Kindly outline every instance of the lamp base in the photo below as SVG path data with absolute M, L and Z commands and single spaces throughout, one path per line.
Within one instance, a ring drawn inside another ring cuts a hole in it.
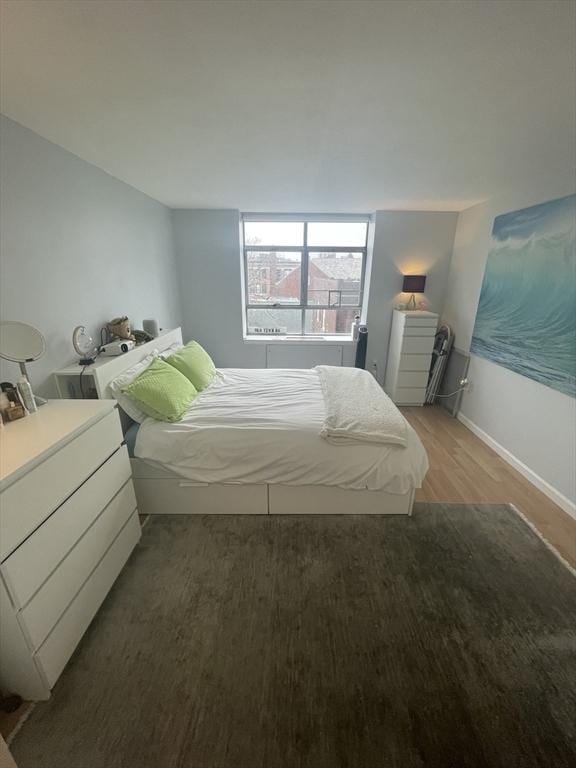
M 415 295 L 413 292 L 408 302 L 407 307 L 408 310 L 416 310 L 416 306 Z

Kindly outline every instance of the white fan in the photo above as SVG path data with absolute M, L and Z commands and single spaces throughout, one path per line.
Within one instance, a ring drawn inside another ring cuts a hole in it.
M 74 330 L 72 340 L 74 348 L 78 355 L 80 356 L 79 365 L 89 365 L 93 363 L 98 353 L 98 348 L 84 326 L 77 326 Z

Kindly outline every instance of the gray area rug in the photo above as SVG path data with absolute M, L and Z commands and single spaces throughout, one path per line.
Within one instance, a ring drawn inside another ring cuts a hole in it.
M 11 746 L 20 768 L 499 768 L 576 766 L 576 579 L 508 506 L 419 505 L 413 517 L 154 517 L 145 528 L 141 542 L 47 702 L 38 705 Z

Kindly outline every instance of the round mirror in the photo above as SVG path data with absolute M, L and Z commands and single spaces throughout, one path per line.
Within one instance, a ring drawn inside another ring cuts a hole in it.
M 45 340 L 42 334 L 35 328 L 24 323 L 13 321 L 0 321 L 0 357 L 15 362 L 28 362 L 36 360 L 44 354 L 46 347 Z

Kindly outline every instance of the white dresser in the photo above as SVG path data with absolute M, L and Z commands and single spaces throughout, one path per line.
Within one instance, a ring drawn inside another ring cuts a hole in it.
M 435 336 L 438 323 L 438 315 L 429 311 L 407 310 L 394 310 L 389 346 L 384 388 L 386 392 L 397 405 L 424 405 L 428 378 Z
M 0 688 L 31 700 L 46 699 L 67 662 L 141 536 L 128 454 L 123 439 L 118 411 L 114 401 L 53 400 L 24 419 L 6 425 L 0 433 Z

